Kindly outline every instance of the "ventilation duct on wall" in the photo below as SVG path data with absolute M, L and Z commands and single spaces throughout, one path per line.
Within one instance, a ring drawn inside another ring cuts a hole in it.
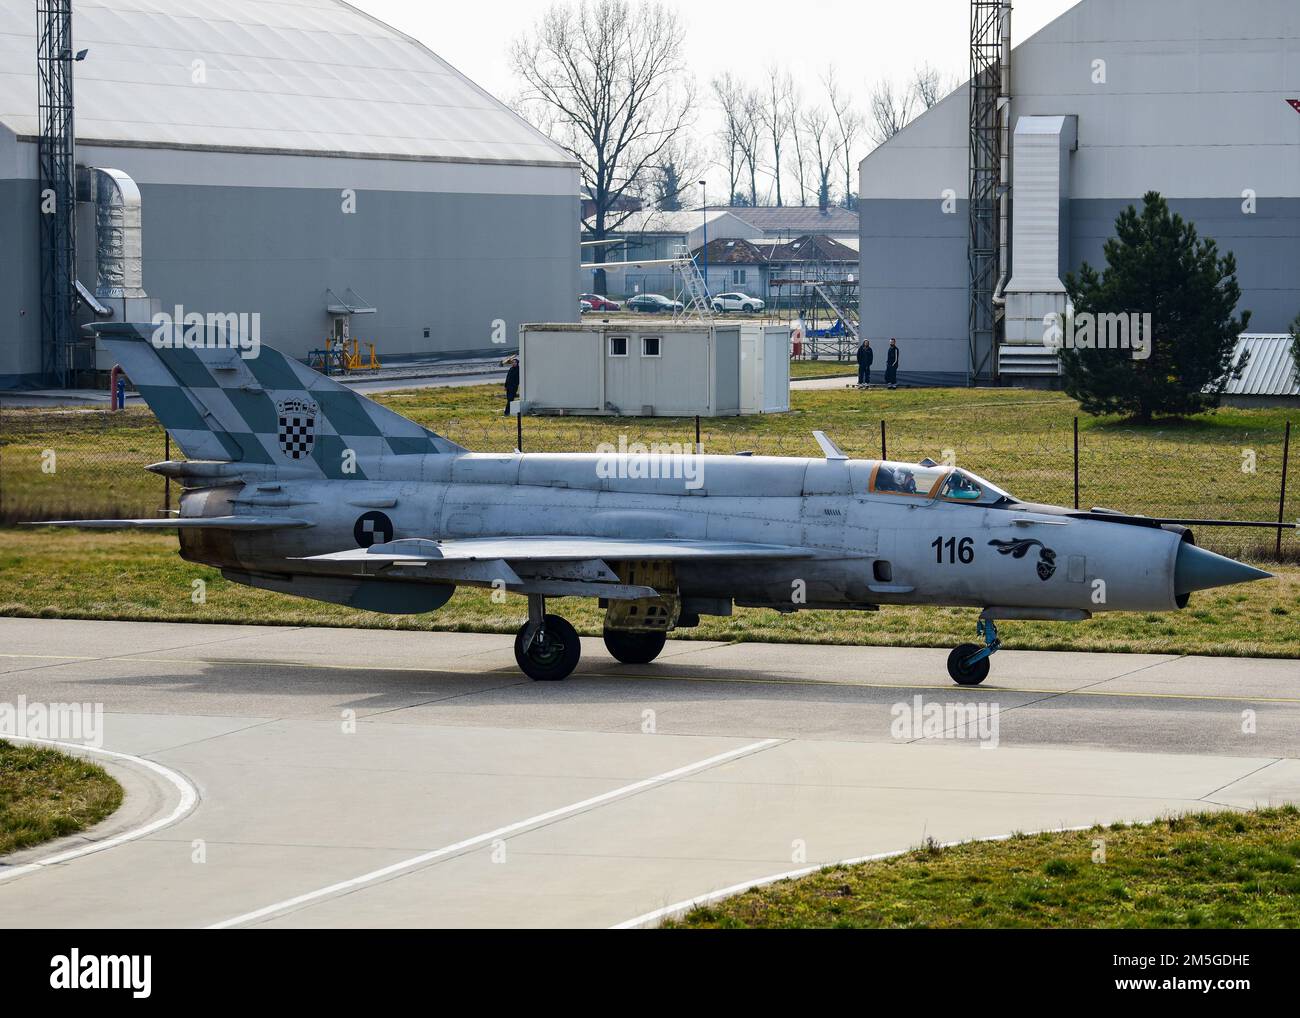
M 132 178 L 122 171 L 109 168 L 88 167 L 90 198 L 94 205 L 96 246 L 96 298 L 104 299 L 144 297 L 142 257 L 142 225 L 140 192 Z
M 999 373 L 1011 376 L 1054 376 L 1060 373 L 1056 348 L 1046 345 L 1049 315 L 1065 315 L 1067 296 L 1062 277 L 1067 270 L 1069 250 L 1070 154 L 1077 149 L 1077 116 L 1023 116 L 1016 122 L 1014 152 L 1015 201 L 1011 248 L 1012 274 L 1006 289 L 1005 341 L 999 350 Z

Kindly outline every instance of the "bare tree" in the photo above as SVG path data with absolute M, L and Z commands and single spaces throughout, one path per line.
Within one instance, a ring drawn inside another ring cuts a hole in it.
M 911 85 L 911 94 L 922 110 L 929 110 L 939 103 L 945 96 L 955 89 L 958 83 L 944 76 L 927 61 L 915 70 Z
M 633 213 L 627 198 L 640 196 L 650 188 L 649 176 L 673 141 L 692 122 L 695 89 L 682 55 L 684 34 L 675 12 L 656 0 L 581 0 L 574 4 L 554 3 L 543 13 L 531 31 L 515 40 L 511 52 L 512 64 L 526 87 L 516 106 L 574 156 L 594 207 L 586 225 L 595 240 L 602 240 Z M 605 281 L 603 269 L 594 282 L 603 294 Z M 597 246 L 594 261 L 604 261 L 605 248 Z
M 853 106 L 849 95 L 839 82 L 832 67 L 824 81 L 838 140 L 839 155 L 844 176 L 844 191 L 843 202 L 846 207 L 853 207 L 855 192 L 852 179 L 855 146 L 864 126 L 862 116 Z
M 807 147 L 805 141 L 802 100 L 796 88 L 792 87 L 788 96 L 786 105 L 788 121 L 790 125 L 795 157 L 794 166 L 800 196 L 799 200 L 800 206 L 807 206 L 808 184 L 810 176 Z
M 762 104 L 758 91 L 746 88 L 743 93 L 741 107 L 742 115 L 739 138 L 741 156 L 748 173 L 749 183 L 749 206 L 758 206 L 757 180 L 762 154 L 762 131 L 761 120 Z
M 903 129 L 912 118 L 913 104 L 913 96 L 909 90 L 897 89 L 888 79 L 882 79 L 875 87 L 870 100 L 874 137 L 878 144 L 883 144 Z
M 726 167 L 728 175 L 728 205 L 732 202 L 738 191 L 744 160 L 743 156 L 746 114 L 744 86 L 728 71 L 712 80 L 711 89 L 723 116 L 718 135 L 721 162 Z
M 775 185 L 775 202 L 778 207 L 784 205 L 782 185 L 782 151 L 783 145 L 792 128 L 793 113 L 791 100 L 794 89 L 793 80 L 787 71 L 784 75 L 774 63 L 767 68 L 767 81 L 758 118 L 763 127 L 771 156 L 771 167 Z
M 651 200 L 655 208 L 661 211 L 677 211 L 683 208 L 683 197 L 697 185 L 704 168 L 704 162 L 690 136 L 684 134 L 666 148 L 653 170 L 651 177 Z
M 805 110 L 800 118 L 807 147 L 815 166 L 819 207 L 824 210 L 829 206 L 831 195 L 831 175 L 834 170 L 839 150 L 836 132 L 833 127 L 831 114 L 824 107 L 816 106 Z

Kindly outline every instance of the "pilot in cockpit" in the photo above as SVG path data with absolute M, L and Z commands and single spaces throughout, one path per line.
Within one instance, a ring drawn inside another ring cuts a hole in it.
M 882 464 L 879 469 L 876 480 L 875 490 L 879 492 L 910 494 L 917 494 L 916 478 L 913 472 L 902 467 Z
M 945 487 L 944 496 L 948 498 L 965 501 L 976 501 L 982 497 L 982 489 L 974 482 L 972 478 L 960 471 L 954 471 L 950 477 Z

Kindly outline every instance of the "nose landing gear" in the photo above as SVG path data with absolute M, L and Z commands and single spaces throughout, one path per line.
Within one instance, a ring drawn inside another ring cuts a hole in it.
M 580 656 L 580 643 L 578 635 L 570 623 L 558 615 L 545 614 L 545 598 L 541 595 L 529 595 L 529 621 L 523 625 L 516 636 L 514 649 L 516 660 L 521 670 L 535 681 L 558 681 L 567 678 L 576 667 Z
M 979 686 L 987 677 L 990 670 L 989 658 L 1000 649 L 1001 643 L 994 620 L 982 617 L 977 624 L 977 634 L 984 639 L 985 644 L 982 648 L 979 644 L 964 644 L 957 647 L 950 653 L 947 663 L 949 674 L 957 684 L 965 686 Z

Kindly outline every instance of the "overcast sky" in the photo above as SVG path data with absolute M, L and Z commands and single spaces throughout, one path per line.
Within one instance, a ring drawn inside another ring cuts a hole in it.
M 757 84 L 772 60 L 791 71 L 806 98 L 821 98 L 821 79 L 832 64 L 842 82 L 852 90 L 864 115 L 873 84 L 883 76 L 906 81 L 916 67 L 928 61 L 948 79 L 965 79 L 968 65 L 969 1 L 961 0 L 751 0 L 738 4 L 667 0 L 677 10 L 687 33 L 687 54 L 703 97 L 710 79 L 727 69 Z M 520 90 L 508 57 L 511 41 L 531 26 L 546 7 L 544 0 L 459 0 L 350 0 L 353 4 L 414 37 L 496 96 L 509 101 Z M 1075 0 L 1015 0 L 1013 11 L 1013 43 L 1019 43 L 1075 4 Z M 715 127 L 712 109 L 704 108 L 695 132 L 702 137 Z

